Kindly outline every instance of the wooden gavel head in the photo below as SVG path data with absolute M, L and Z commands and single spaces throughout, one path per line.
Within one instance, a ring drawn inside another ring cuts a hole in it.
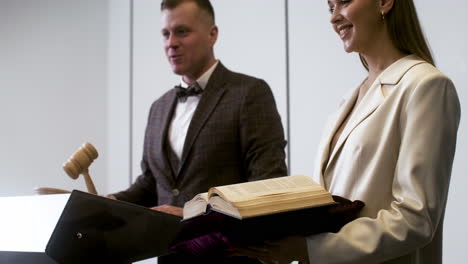
M 82 172 L 88 169 L 91 163 L 98 157 L 98 153 L 92 144 L 86 142 L 74 153 L 72 155 L 63 165 L 63 168 L 68 175 L 73 179 L 77 179 Z
M 93 183 L 88 173 L 88 169 L 91 163 L 98 157 L 98 153 L 94 146 L 90 143 L 86 142 L 63 164 L 63 168 L 67 175 L 73 179 L 77 179 L 81 173 L 83 174 L 89 192 L 92 193 L 97 194 Z

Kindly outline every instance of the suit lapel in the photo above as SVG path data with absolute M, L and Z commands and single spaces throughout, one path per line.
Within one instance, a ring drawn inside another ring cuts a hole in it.
M 173 115 L 177 100 L 175 91 L 172 89 L 169 93 L 167 97 L 163 100 L 162 105 L 158 113 L 159 118 L 157 124 L 160 124 L 161 129 L 156 129 L 157 133 L 154 138 L 158 141 L 155 142 L 155 147 L 157 155 L 161 158 L 165 171 L 174 172 L 171 168 L 170 162 L 168 159 L 168 152 L 167 154 L 164 147 L 167 142 L 167 135 L 168 131 Z M 174 182 L 175 176 L 174 174 L 173 177 L 168 177 L 172 185 Z
M 217 105 L 222 96 L 226 90 L 226 75 L 228 71 L 220 62 L 210 78 L 200 99 L 200 101 L 190 123 L 187 133 L 183 149 L 181 161 L 179 169 L 179 173 L 182 171 L 183 167 L 193 145 L 198 136 L 200 131 Z

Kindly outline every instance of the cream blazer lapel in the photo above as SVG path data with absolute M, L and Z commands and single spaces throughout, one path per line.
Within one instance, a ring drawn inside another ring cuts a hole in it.
M 320 165 L 320 182 L 323 183 L 323 175 L 326 175 L 326 170 L 338 157 L 341 149 L 351 133 L 379 107 L 383 103 L 385 99 L 391 92 L 393 87 L 398 84 L 407 71 L 416 65 L 425 62 L 414 55 L 410 55 L 396 62 L 391 65 L 379 75 L 369 89 L 369 90 L 355 110 L 339 138 L 331 154 L 330 153 L 330 144 L 337 130 L 349 112 L 353 110 L 354 103 L 359 91 L 359 87 L 355 89 L 352 95 L 344 102 L 342 107 L 337 111 L 338 113 L 337 117 L 332 124 L 332 128 L 327 135 L 322 154 Z
M 327 168 L 336 159 L 339 154 L 340 150 L 353 130 L 374 112 L 384 99 L 379 78 L 377 78 L 371 86 L 368 91 L 352 114 L 329 157 L 325 168 L 320 171 L 325 172 Z M 328 148 L 329 150 L 330 143 L 334 135 L 348 113 L 353 110 L 353 106 L 359 91 L 359 86 L 353 94 L 353 95 L 345 104 L 346 106 L 341 113 L 339 119 L 335 122 L 333 132 L 328 136 L 327 143 Z M 326 152 L 330 151 L 323 151 Z
M 324 150 L 320 154 L 320 164 L 319 168 L 321 178 L 317 179 L 319 183 L 323 185 L 323 180 L 322 173 L 326 167 L 331 155 L 330 154 L 330 148 L 333 137 L 340 125 L 344 120 L 349 112 L 351 111 L 355 101 L 356 101 L 358 94 L 358 89 L 355 89 L 346 96 L 340 104 L 339 108 L 328 118 L 328 121 L 324 129 L 324 140 L 320 145 L 319 149 Z

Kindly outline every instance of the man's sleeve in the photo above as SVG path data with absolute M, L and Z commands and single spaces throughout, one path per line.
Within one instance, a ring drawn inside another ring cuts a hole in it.
M 283 176 L 287 176 L 287 170 L 285 160 L 285 149 L 286 143 L 282 124 L 271 89 L 265 81 L 261 80 L 255 80 L 247 89 L 241 107 L 241 141 L 245 167 L 247 172 L 247 179 L 250 181 Z
M 149 169 L 148 169 L 145 161 L 144 159 L 141 163 L 142 170 L 143 172 L 130 187 L 126 190 L 113 194 L 117 199 L 128 202 L 144 206 L 149 207 L 157 205 L 157 194 L 155 193 L 156 187 L 155 180 Z
M 143 155 L 141 163 L 141 168 L 142 174 L 138 176 L 135 182 L 127 189 L 123 191 L 113 194 L 118 200 L 120 200 L 148 207 L 155 206 L 157 205 L 156 180 L 149 167 L 148 162 L 148 151 L 147 149 L 149 145 L 149 138 L 153 136 L 151 120 L 153 120 L 152 116 L 155 111 L 156 105 L 156 101 L 151 107 L 148 117 L 146 130 L 145 133 L 145 139 L 144 146 Z

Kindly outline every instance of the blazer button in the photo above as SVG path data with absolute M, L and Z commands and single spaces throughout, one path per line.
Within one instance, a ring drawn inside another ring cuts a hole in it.
M 178 196 L 180 193 L 181 192 L 177 189 L 173 189 L 172 192 L 172 193 L 174 196 Z

